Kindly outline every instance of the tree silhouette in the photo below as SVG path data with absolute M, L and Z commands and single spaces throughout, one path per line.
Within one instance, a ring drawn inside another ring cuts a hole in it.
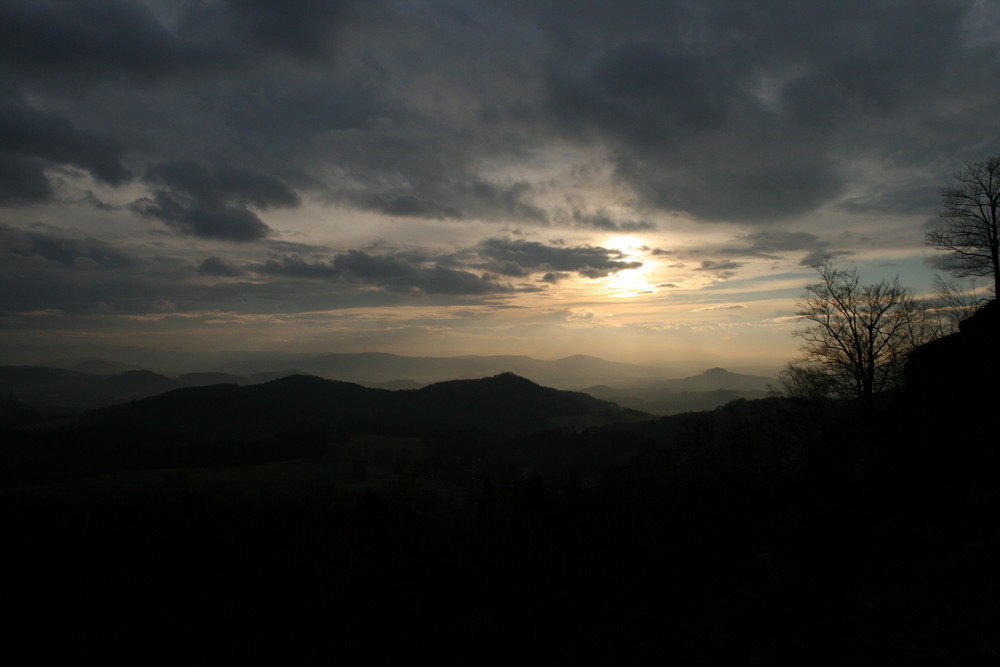
M 1000 155 L 983 160 L 967 163 L 962 171 L 955 175 L 956 182 L 941 189 L 942 206 L 938 213 L 944 223 L 941 227 L 926 233 L 925 242 L 947 253 L 942 259 L 942 267 L 959 277 L 972 276 L 992 276 L 994 293 L 1000 295 L 1000 194 Z
M 975 283 L 970 280 L 968 289 L 964 288 L 957 278 L 945 278 L 939 274 L 935 274 L 934 283 L 936 292 L 934 303 L 940 323 L 940 336 L 959 331 L 960 323 L 974 315 L 981 304 L 976 292 Z
M 799 317 L 811 323 L 807 328 L 793 333 L 803 340 L 801 359 L 791 362 L 781 375 L 782 384 L 791 395 L 812 397 L 833 395 L 850 401 L 866 412 L 874 408 L 880 394 L 895 385 L 900 378 L 906 355 L 929 337 L 926 310 L 899 282 L 898 277 L 873 284 L 862 284 L 856 270 L 837 269 L 829 262 L 816 267 L 821 280 L 807 287 L 797 303 Z

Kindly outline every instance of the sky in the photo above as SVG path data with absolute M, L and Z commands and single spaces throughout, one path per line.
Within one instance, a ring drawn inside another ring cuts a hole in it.
M 935 251 L 922 241 L 936 222 L 940 190 L 965 163 L 1000 153 L 1000 5 L 991 1 L 694 0 L 654 2 L 419 0 L 190 0 L 0 0 L 0 345 L 8 351 L 100 344 L 197 351 L 384 352 L 413 355 L 520 354 L 551 359 L 578 354 L 642 363 L 688 359 L 779 365 L 797 354 L 795 300 L 816 275 L 811 265 L 828 259 L 872 281 L 896 275 L 919 295 L 932 292 Z

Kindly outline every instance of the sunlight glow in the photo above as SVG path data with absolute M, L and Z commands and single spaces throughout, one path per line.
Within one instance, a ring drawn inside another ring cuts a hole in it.
M 622 235 L 609 238 L 607 245 L 610 249 L 618 250 L 623 254 L 622 260 L 628 262 L 638 261 L 643 263 L 641 268 L 623 270 L 611 275 L 606 279 L 604 287 L 608 296 L 616 298 L 629 298 L 656 293 L 652 284 L 650 275 L 654 268 L 649 257 L 643 252 L 649 248 L 644 240 L 635 236 Z

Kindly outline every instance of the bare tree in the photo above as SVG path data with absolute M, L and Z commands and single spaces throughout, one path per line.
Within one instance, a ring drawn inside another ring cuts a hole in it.
M 974 282 L 970 278 L 969 289 L 964 288 L 956 278 L 947 279 L 936 273 L 934 280 L 936 296 L 933 300 L 933 305 L 941 325 L 940 335 L 951 333 L 959 330 L 959 324 L 973 315 L 980 305 Z
M 795 395 L 805 396 L 832 395 L 851 401 L 865 412 L 874 409 L 880 395 L 899 381 L 906 355 L 929 337 L 926 310 L 896 278 L 872 284 L 862 284 L 855 270 L 836 269 L 830 262 L 816 267 L 821 281 L 807 287 L 797 303 L 799 309 L 796 314 L 811 325 L 793 334 L 802 339 L 803 357 L 790 363 L 780 378 L 786 390 Z
M 944 226 L 926 233 L 925 242 L 947 253 L 942 262 L 942 267 L 959 277 L 974 276 L 992 276 L 995 295 L 1000 295 L 1000 236 L 998 226 L 1000 219 L 1000 155 L 983 160 L 967 163 L 962 171 L 955 175 L 956 182 L 941 190 L 942 206 L 938 213 Z

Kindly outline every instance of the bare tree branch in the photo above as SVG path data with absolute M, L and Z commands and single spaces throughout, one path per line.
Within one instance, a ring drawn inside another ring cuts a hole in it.
M 803 340 L 801 359 L 790 364 L 782 373 L 781 382 L 789 393 L 802 396 L 833 395 L 852 401 L 865 411 L 873 410 L 879 396 L 898 382 L 906 355 L 933 335 L 924 304 L 918 302 L 897 278 L 873 284 L 862 284 L 855 270 L 838 269 L 827 263 L 817 267 L 821 281 L 808 286 L 798 302 L 798 316 L 811 325 L 793 334 Z
M 924 242 L 945 252 L 941 267 L 958 277 L 977 276 L 993 276 L 994 294 L 1000 294 L 1000 205 L 1000 155 L 969 163 L 955 177 L 956 182 L 941 189 L 942 205 L 938 213 L 944 224 L 941 228 L 926 233 Z

